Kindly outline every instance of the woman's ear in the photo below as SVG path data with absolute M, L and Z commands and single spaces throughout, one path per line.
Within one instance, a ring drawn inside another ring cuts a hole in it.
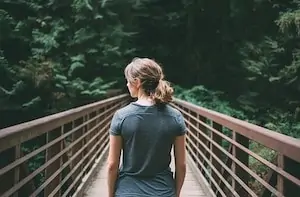
M 138 90 L 141 86 L 141 80 L 137 78 L 134 80 L 134 82 L 137 89 L 138 87 Z

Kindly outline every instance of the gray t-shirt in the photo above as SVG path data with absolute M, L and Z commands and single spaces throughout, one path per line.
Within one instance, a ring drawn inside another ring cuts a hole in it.
M 175 184 L 171 170 L 169 166 L 171 159 L 171 150 L 176 136 L 184 135 L 186 131 L 186 126 L 182 115 L 180 111 L 168 105 L 160 106 L 156 105 L 150 106 L 143 106 L 133 102 L 128 105 L 116 111 L 113 117 L 110 128 L 110 134 L 122 136 L 123 142 L 123 158 L 121 167 L 119 172 L 119 176 L 116 185 L 116 196 L 121 197 L 175 197 Z

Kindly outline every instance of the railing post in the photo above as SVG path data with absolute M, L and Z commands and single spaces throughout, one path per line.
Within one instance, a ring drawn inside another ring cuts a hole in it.
M 203 136 L 203 135 L 207 135 L 207 129 L 204 125 L 200 124 L 199 127 L 200 132 L 204 133 L 203 134 L 202 136 L 200 133 L 200 141 L 202 141 L 205 146 L 209 147 L 209 143 L 207 139 L 204 137 Z M 199 120 L 203 122 L 205 125 L 207 121 L 207 119 L 205 117 L 199 115 Z M 202 155 L 207 156 L 207 152 L 203 146 L 202 150 L 199 146 L 199 150 L 204 154 Z M 204 158 L 200 158 L 201 163 L 202 162 L 206 169 L 207 169 L 208 164 L 206 163 L 208 162 L 205 162 Z M 200 168 L 202 173 L 206 178 L 208 176 L 206 175 L 204 170 L 201 168 Z
M 236 174 L 236 164 L 233 160 L 231 164 L 231 169 L 234 174 Z M 235 159 L 236 157 L 236 147 L 233 143 L 232 145 L 232 154 Z M 236 186 L 234 177 L 231 177 L 231 184 L 233 189 L 236 190 Z M 236 140 L 236 132 L 234 131 L 232 131 L 232 138 L 235 142 Z
M 93 134 L 93 132 L 91 132 L 87 135 L 86 139 L 86 143 L 89 143 L 92 138 Z M 86 155 L 93 146 L 92 142 L 91 144 L 88 145 L 84 152 L 85 152 L 84 154 Z M 90 131 L 92 127 L 92 123 L 90 123 L 92 122 L 88 123 L 86 127 L 87 127 L 86 129 L 88 133 Z M 89 121 L 91 117 L 91 115 L 89 112 L 86 116 L 86 121 Z M 87 157 L 87 162 L 90 161 L 90 160 L 92 156 L 93 155 L 91 155 Z M 90 169 L 90 166 L 87 170 L 87 173 Z
M 86 145 L 89 141 L 90 137 L 88 134 L 87 136 L 83 138 L 82 143 L 82 147 Z M 86 148 L 84 148 L 81 154 L 81 158 L 83 158 L 85 156 L 88 151 L 88 149 Z M 89 131 L 89 125 L 85 125 L 84 128 L 84 133 L 81 135 L 83 135 Z M 83 120 L 84 120 L 83 123 L 87 122 L 88 120 L 88 115 L 86 115 L 88 114 L 84 115 Z M 84 159 L 86 160 L 84 161 L 82 166 L 80 167 L 83 168 L 85 167 L 88 162 L 88 159 Z M 85 174 L 86 173 L 83 173 L 83 177 Z
M 71 157 L 75 152 L 76 154 L 77 149 L 76 151 L 76 146 L 74 146 L 69 152 L 71 153 L 67 155 L 69 156 L 67 157 L 69 161 L 70 156 Z M 75 141 L 76 139 L 76 135 L 77 131 L 76 131 L 72 133 L 71 136 L 71 141 L 70 143 Z M 70 131 L 67 132 L 69 132 L 74 129 L 74 128 L 76 125 L 75 121 L 74 119 L 71 123 L 71 126 Z M 69 166 L 70 166 L 71 170 L 72 169 L 75 163 L 76 166 L 76 160 L 74 161 L 72 161 Z
M 94 119 L 90 124 L 90 129 L 94 129 L 93 130 L 91 133 L 91 138 L 95 136 L 96 134 L 97 136 L 97 128 L 95 128 L 97 124 L 97 120 L 99 119 L 96 118 L 98 114 L 98 110 L 96 110 L 92 113 L 91 114 L 90 112 L 89 119 Z M 91 159 L 97 152 L 97 149 L 95 149 L 91 155 Z M 96 145 L 98 141 L 96 139 L 95 141 Z M 93 146 L 94 145 L 91 145 L 91 149 Z
M 211 150 L 214 155 L 221 160 L 222 160 L 222 153 L 220 149 L 215 146 L 216 145 L 211 144 Z M 213 131 L 212 130 L 211 137 L 212 141 L 213 141 L 222 146 L 222 138 Z M 221 173 L 221 166 L 218 161 L 211 156 L 211 161 L 212 165 L 216 168 L 217 171 Z M 222 133 L 222 125 L 219 124 L 215 122 L 213 122 L 212 125 L 214 129 L 221 133 Z M 212 176 L 214 180 L 218 183 L 220 182 L 220 180 L 216 173 L 213 170 L 212 172 Z M 215 187 L 214 189 L 216 189 Z
M 249 155 L 245 152 L 233 145 L 233 154 L 236 158 L 238 160 L 242 163 L 247 167 L 249 166 Z M 250 177 L 246 170 L 233 162 L 231 163 L 234 165 L 235 173 L 246 185 L 248 185 Z M 244 136 L 239 134 L 234 131 L 233 130 L 233 134 L 235 138 L 235 141 L 243 146 L 248 149 L 249 149 L 249 139 Z M 235 182 L 233 184 L 233 188 L 235 188 L 235 191 L 241 196 L 247 196 L 248 194 L 246 190 L 239 184 Z
M 277 190 L 282 194 L 284 194 L 284 181 L 283 177 L 279 174 L 277 174 Z M 283 156 L 280 152 L 277 156 L 277 160 L 278 166 L 279 168 L 284 169 L 284 154 Z
M 298 179 L 300 179 L 300 163 L 279 153 L 281 155 L 282 155 L 281 158 L 278 158 L 278 167 L 291 174 L 297 178 Z M 279 187 L 278 190 L 286 197 L 294 197 L 295 195 L 300 193 L 300 187 L 281 177 L 281 175 L 277 175 L 277 177 L 280 176 L 281 178 L 277 179 L 277 187 Z M 281 164 L 279 162 L 280 160 Z
M 14 177 L 15 179 L 16 174 L 15 170 L 12 170 L 0 176 L 1 180 L 6 180 L 0 183 L 0 194 L 2 194 L 7 190 L 14 185 L 15 181 Z M 0 158 L 1 156 L 0 163 L 0 169 L 3 167 L 8 165 L 14 161 L 17 156 L 16 154 L 17 150 L 16 146 L 13 147 L 8 149 L 7 149 L 2 152 L 0 152 Z
M 189 120 L 189 121 L 192 126 L 190 126 L 190 129 L 191 133 L 190 138 L 192 144 L 194 144 L 189 147 L 192 149 L 193 153 L 197 153 L 195 154 L 189 155 L 194 159 L 192 160 L 197 161 L 197 158 L 194 157 L 198 157 L 198 147 L 197 145 L 198 141 L 197 137 L 198 139 L 198 134 L 199 132 L 197 130 L 198 126 L 197 128 L 197 120 L 196 122 L 195 118 L 197 115 L 196 113 L 190 110 L 189 111 L 189 115 L 190 113 Z
M 19 182 L 20 178 L 20 166 L 17 166 L 14 170 L 14 184 L 17 184 Z M 19 159 L 21 155 L 21 148 L 20 144 L 19 144 L 15 146 L 15 160 Z M 17 192 L 12 196 L 17 197 L 18 197 L 19 192 Z
M 84 135 L 87 131 L 86 125 L 85 127 L 84 125 L 81 129 L 81 135 Z M 81 144 L 80 148 L 84 147 L 85 143 L 86 145 L 86 140 L 84 137 L 81 142 Z M 83 125 L 86 121 L 86 117 L 85 114 L 82 118 L 82 123 Z M 86 162 L 84 161 L 80 168 L 81 171 L 86 164 Z M 85 157 L 84 156 L 84 151 L 82 151 L 81 154 L 81 158 Z
M 61 152 L 61 143 L 57 143 L 46 149 L 46 162 L 47 162 L 51 159 L 57 154 Z M 60 159 L 58 159 L 51 164 L 46 167 L 45 172 L 45 180 L 46 180 L 54 173 L 59 169 L 60 169 L 61 162 Z M 57 176 L 45 187 L 44 192 L 44 196 L 49 196 L 53 189 L 60 184 L 60 176 Z M 57 138 L 61 135 L 61 127 L 58 128 L 53 130 L 46 133 L 46 143 L 48 143 Z M 59 196 L 58 192 L 57 194 L 53 196 Z
M 100 127 L 99 129 L 100 125 L 97 124 L 100 122 L 101 118 L 103 118 L 103 115 L 102 115 L 96 119 L 96 125 L 98 125 L 96 129 L 96 133 L 97 135 L 99 131 L 100 133 Z M 97 116 L 103 112 L 104 112 L 103 108 L 99 109 L 98 108 L 96 115 Z M 101 135 L 99 135 L 96 140 L 97 140 L 98 143 L 101 138 Z M 97 146 L 97 148 L 98 150 L 101 146 L 100 142 Z M 98 154 L 97 157 L 98 159 Z
M 73 142 L 75 141 L 84 134 L 85 127 L 83 125 L 83 127 L 76 130 L 71 134 L 72 138 L 71 142 Z M 71 150 L 72 153 L 69 157 L 68 155 L 68 159 L 72 157 L 75 154 L 82 148 L 84 144 L 83 143 L 84 140 L 80 141 L 82 142 L 79 142 L 72 147 Z M 72 126 L 71 130 L 83 124 L 85 120 L 83 115 L 83 117 L 80 118 L 72 121 Z M 76 164 L 81 161 L 84 155 L 83 153 L 81 154 L 80 154 L 75 158 L 73 160 L 70 164 L 70 170 L 69 168 L 70 172 Z M 69 182 L 72 183 L 76 178 L 81 171 L 84 165 L 81 165 L 73 174 L 71 177 L 72 177 L 72 181 Z M 80 183 L 77 183 L 75 187 L 78 187 L 76 186 Z
M 60 142 L 60 150 L 62 151 L 64 148 L 64 140 L 66 139 L 62 139 Z M 63 135 L 64 133 L 65 125 L 63 125 L 62 124 L 61 129 L 60 135 Z M 60 166 L 63 166 L 63 154 L 60 158 Z M 63 175 L 61 172 L 59 175 L 59 181 L 61 182 L 63 179 Z M 61 187 L 58 192 L 58 196 L 61 196 L 62 192 L 62 191 Z
M 196 135 L 197 139 L 201 139 L 201 135 L 198 130 Z M 201 146 L 200 144 L 197 140 L 196 145 L 198 149 L 199 151 Z M 196 128 L 198 128 L 199 130 L 200 126 L 200 124 L 197 120 L 196 124 Z M 197 150 L 196 155 L 199 159 L 201 156 L 199 152 Z M 196 117 L 198 121 L 200 118 L 199 114 L 197 112 Z M 198 169 L 201 169 L 201 165 L 199 164 L 197 165 Z
M 192 134 L 191 136 L 190 132 L 192 132 L 190 124 L 187 124 L 188 132 L 187 133 L 186 142 L 187 146 L 194 147 L 189 144 L 192 142 L 190 142 Z M 188 122 L 190 122 L 190 120 L 191 120 L 189 116 L 185 116 Z M 188 109 L 183 109 L 189 114 L 190 114 L 190 110 Z M 189 151 L 190 150 L 187 150 L 190 155 L 191 155 Z

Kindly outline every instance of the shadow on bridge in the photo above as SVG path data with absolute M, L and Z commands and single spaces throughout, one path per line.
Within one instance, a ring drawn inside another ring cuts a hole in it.
M 95 191 L 93 185 L 97 179 L 103 178 L 103 160 L 105 159 L 108 147 L 108 128 L 112 117 L 115 111 L 130 102 L 129 96 L 124 94 L 84 106 L 0 130 L 0 197 L 57 196 L 91 196 Z M 259 196 L 263 197 L 274 196 L 295 196 L 300 195 L 300 140 L 224 115 L 175 98 L 172 106 L 180 110 L 184 116 L 188 127 L 187 140 L 187 149 L 189 160 L 189 169 L 183 196 L 209 196 L 236 197 Z M 103 192 L 106 187 L 102 181 L 97 191 Z M 96 192 L 97 196 L 106 196 Z M 269 154 L 261 154 L 262 151 Z

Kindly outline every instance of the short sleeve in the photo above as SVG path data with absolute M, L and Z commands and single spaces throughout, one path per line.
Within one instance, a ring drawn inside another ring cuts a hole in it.
M 121 119 L 119 114 L 117 110 L 117 113 L 116 111 L 111 121 L 109 132 L 112 135 L 121 135 L 121 131 L 120 127 Z
M 177 135 L 179 136 L 184 135 L 186 134 L 187 130 L 187 129 L 183 115 L 179 112 L 177 115 L 177 119 L 178 127 L 179 128 L 178 131 Z

